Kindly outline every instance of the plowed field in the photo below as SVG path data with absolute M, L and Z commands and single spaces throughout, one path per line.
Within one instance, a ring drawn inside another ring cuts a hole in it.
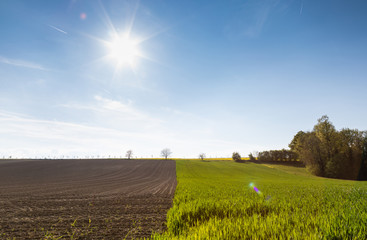
M 171 206 L 176 184 L 175 161 L 150 160 L 13 160 L 11 161 L 0 161 L 0 239 L 36 239 L 56 237 L 63 239 L 116 239 L 148 237 L 154 232 L 162 231 L 165 227 L 166 213 Z

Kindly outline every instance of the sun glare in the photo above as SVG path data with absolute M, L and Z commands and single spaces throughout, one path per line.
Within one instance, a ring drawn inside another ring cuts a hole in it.
M 109 57 L 115 61 L 117 68 L 121 68 L 125 66 L 135 67 L 137 59 L 141 54 L 140 53 L 138 42 L 139 44 L 139 42 L 131 38 L 127 35 L 123 35 L 119 35 L 114 37 L 111 42 L 107 42 L 107 44 L 106 44 L 109 49 Z

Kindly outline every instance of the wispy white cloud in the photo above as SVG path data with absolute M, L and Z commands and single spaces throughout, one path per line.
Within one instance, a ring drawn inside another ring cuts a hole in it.
M 186 114 L 181 111 L 176 109 L 173 109 L 169 107 L 162 107 L 161 109 L 164 111 L 175 114 L 176 115 L 183 115 Z
M 15 155 L 21 158 L 23 153 L 28 157 L 52 154 L 57 154 L 52 152 L 56 149 L 58 155 L 69 155 L 74 154 L 83 157 L 87 155 L 98 154 L 103 155 L 120 155 L 129 148 L 136 147 L 135 149 L 142 149 L 140 153 L 144 153 L 144 149 L 140 145 L 146 145 L 148 150 L 151 146 L 146 142 L 161 142 L 165 136 L 155 136 L 150 133 L 142 133 L 131 131 L 124 131 L 117 129 L 100 126 L 61 121 L 53 121 L 34 118 L 26 115 L 2 111 L 0 110 L 0 145 L 0 153 L 7 155 Z
M 144 125 L 149 124 L 150 120 L 142 122 L 135 127 L 131 127 L 129 121 L 116 120 L 122 125 L 127 125 L 127 129 L 121 129 L 111 126 L 102 126 L 98 122 L 82 123 L 78 123 L 62 121 L 38 119 L 30 116 L 0 110 L 0 153 L 6 156 L 12 155 L 14 157 L 54 156 L 59 157 L 63 155 L 84 157 L 94 155 L 106 156 L 110 155 L 115 156 L 123 156 L 128 149 L 132 149 L 137 156 L 151 157 L 152 155 L 158 157 L 161 149 L 167 147 L 171 149 L 176 157 L 196 157 L 200 152 L 204 152 L 209 156 L 229 156 L 232 151 L 236 150 L 240 151 L 245 148 L 249 148 L 252 150 L 260 148 L 245 145 L 239 142 L 222 140 L 202 132 L 195 133 L 194 128 L 191 132 L 190 126 L 171 126 L 163 124 L 158 124 L 156 128 L 144 129 Z M 118 109 L 121 107 L 112 104 L 112 107 Z M 111 105 L 107 104 L 106 107 L 110 108 Z M 185 117 L 180 114 L 179 118 Z M 138 130 L 143 127 L 143 131 Z M 185 122 L 186 117 L 181 123 Z
M 176 157 L 196 157 L 199 153 L 203 152 L 210 156 L 229 156 L 234 151 L 239 151 L 242 155 L 254 150 L 262 150 L 261 146 L 250 145 L 237 138 L 225 137 L 220 137 L 220 129 L 226 129 L 232 131 L 230 127 L 221 123 L 219 119 L 210 119 L 177 109 L 163 107 L 153 114 L 137 108 L 131 100 L 123 101 L 95 95 L 92 101 L 87 103 L 71 103 L 58 106 L 65 117 L 65 120 L 48 120 L 36 118 L 27 115 L 8 112 L 0 110 L 0 154 L 11 155 L 20 157 L 73 155 L 81 157 L 95 155 L 106 156 L 110 155 L 123 156 L 128 149 L 133 149 L 137 156 L 151 157 L 159 155 L 161 149 L 167 147 L 171 149 Z M 244 150 L 248 152 L 240 152 Z
M 98 95 L 94 95 L 94 102 L 86 103 L 70 103 L 59 105 L 62 107 L 78 110 L 83 110 L 88 111 L 95 114 L 95 116 L 116 121 L 120 124 L 124 121 L 138 121 L 155 122 L 160 120 L 154 119 L 150 116 L 142 112 L 132 105 L 134 104 L 130 99 L 124 102 L 107 98 Z
M 48 25 L 49 27 L 59 32 L 65 34 L 69 34 L 67 32 L 63 30 L 52 25 Z
M 67 122 L 58 121 L 42 120 L 33 118 L 29 116 L 15 113 L 0 111 L 0 121 L 5 127 L 0 128 L 0 133 L 10 133 L 18 135 L 25 137 L 30 137 L 41 138 L 51 140 L 53 139 L 69 141 L 75 143 L 79 141 L 77 138 L 84 134 L 86 139 L 94 135 L 102 132 L 106 135 L 111 136 L 121 136 L 122 132 L 102 127 L 89 126 L 84 124 L 79 124 Z M 127 136 L 131 136 L 131 134 L 125 132 L 123 135 Z
M 132 101 L 130 99 L 126 104 L 119 101 L 106 98 L 105 98 L 98 95 L 94 96 L 94 98 L 99 104 L 102 109 L 120 112 L 136 113 L 136 112 L 131 106 Z
M 19 67 L 29 68 L 33 69 L 46 71 L 47 69 L 45 68 L 41 65 L 33 62 L 16 59 L 7 58 L 2 56 L 0 56 L 0 63 L 6 64 Z

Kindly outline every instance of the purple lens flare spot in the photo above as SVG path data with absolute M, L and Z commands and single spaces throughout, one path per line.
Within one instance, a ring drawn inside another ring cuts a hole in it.
M 257 187 L 253 186 L 255 187 L 253 187 L 256 192 L 258 192 L 259 191 Z

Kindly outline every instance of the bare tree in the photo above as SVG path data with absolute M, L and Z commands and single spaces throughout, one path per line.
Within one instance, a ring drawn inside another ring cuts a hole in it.
M 204 160 L 205 156 L 206 157 L 205 153 L 201 153 L 200 155 L 199 153 L 199 159 Z
M 172 154 L 171 150 L 168 148 L 166 148 L 161 151 L 161 156 L 165 158 L 166 159 Z
M 132 150 L 128 150 L 126 153 L 126 157 L 130 160 L 133 155 L 133 151 Z

